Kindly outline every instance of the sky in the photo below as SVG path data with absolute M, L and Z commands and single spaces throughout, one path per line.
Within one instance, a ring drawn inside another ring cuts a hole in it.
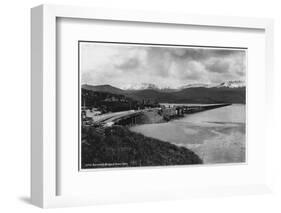
M 128 89 L 136 87 L 144 83 L 149 84 L 154 84 L 160 88 L 177 88 L 185 85 L 198 83 L 215 84 L 233 80 L 245 80 L 246 70 L 246 50 L 214 48 L 189 47 L 158 46 L 123 44 L 98 43 L 88 42 L 80 42 L 80 72 L 82 84 L 99 85 L 108 84 L 123 89 Z

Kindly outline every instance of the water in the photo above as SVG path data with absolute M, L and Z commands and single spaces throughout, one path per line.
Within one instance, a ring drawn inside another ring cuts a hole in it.
M 175 144 L 179 146 L 185 146 L 193 151 L 202 159 L 205 164 L 216 163 L 228 163 L 245 162 L 245 132 L 246 114 L 245 105 L 238 104 L 228 106 L 187 115 L 183 118 L 165 123 L 155 124 L 146 124 L 132 127 L 131 130 L 148 136 Z

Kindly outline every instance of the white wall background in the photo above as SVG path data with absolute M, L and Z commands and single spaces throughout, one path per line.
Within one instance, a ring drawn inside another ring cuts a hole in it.
M 155 0 L 86 0 L 75 1 L 71 0 L 42 1 L 36 0 L 9 0 L 1 2 L 0 13 L 1 30 L 0 35 L 1 72 L 0 81 L 1 102 L 0 107 L 0 121 L 1 125 L 0 138 L 1 147 L 0 154 L 1 173 L 0 178 L 0 212 L 7 212 L 17 211 L 26 212 L 36 212 L 41 210 L 29 204 L 29 197 L 30 159 L 29 155 L 30 143 L 30 40 L 30 8 L 43 3 L 68 4 L 72 5 L 106 7 L 128 9 L 151 10 L 165 12 L 182 12 L 194 14 L 207 14 L 256 17 L 267 17 L 275 19 L 275 89 L 274 93 L 275 101 L 275 129 L 272 142 L 274 150 L 273 157 L 275 161 L 273 168 L 275 168 L 275 191 L 273 195 L 268 195 L 197 199 L 178 201 L 100 206 L 66 209 L 70 212 L 82 211 L 87 212 L 198 212 L 236 212 L 281 212 L 280 202 L 281 198 L 281 138 L 278 134 L 281 130 L 278 125 L 281 118 L 281 112 L 277 109 L 281 109 L 281 64 L 279 60 L 281 53 L 281 17 L 279 0 L 262 0 L 258 1 L 242 0 L 175 0 L 171 1 Z M 63 211 L 63 209 L 47 210 L 57 212 Z

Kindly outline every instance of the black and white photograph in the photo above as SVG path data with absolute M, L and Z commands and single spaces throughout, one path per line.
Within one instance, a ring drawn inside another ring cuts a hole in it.
M 121 43 L 108 42 L 78 41 L 79 107 L 79 166 L 80 170 L 93 169 L 130 167 L 197 165 L 205 164 L 207 165 L 245 163 L 247 150 L 246 141 L 246 90 L 247 48 L 190 46 L 186 45 Z

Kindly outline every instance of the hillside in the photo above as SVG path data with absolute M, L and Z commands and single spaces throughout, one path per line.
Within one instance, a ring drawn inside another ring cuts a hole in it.
M 194 87 L 186 88 L 176 91 L 169 91 L 153 89 L 133 90 L 122 90 L 118 88 L 109 85 L 91 86 L 87 85 L 83 85 L 82 88 L 96 92 L 102 92 L 121 95 L 121 94 L 128 98 L 138 101 L 148 100 L 152 100 L 159 103 L 163 102 L 174 103 L 203 103 L 207 104 L 216 103 L 246 103 L 246 87 L 228 87 L 224 86 L 218 87 Z
M 158 102 L 179 103 L 203 103 L 207 104 L 216 103 L 245 103 L 246 99 L 246 91 L 245 87 L 239 88 L 231 88 L 225 87 L 217 88 L 215 87 L 213 88 L 197 87 L 195 88 L 187 88 L 179 91 L 173 92 L 165 92 L 153 90 L 147 90 L 133 91 L 128 95 L 133 98 L 142 99 L 152 99 Z
M 131 132 L 128 128 L 121 126 L 113 126 L 105 129 L 102 133 L 94 128 L 82 129 L 82 136 L 83 140 L 82 145 L 82 169 L 93 168 L 118 167 L 152 166 L 173 165 L 202 164 L 202 160 L 192 151 L 184 147 L 179 147 L 170 143 L 147 137 L 137 133 Z
M 100 111 L 104 113 L 109 112 L 114 112 L 130 110 L 139 108 L 139 103 L 135 100 L 126 96 L 120 94 L 116 94 L 108 92 L 102 91 L 104 92 L 89 90 L 82 88 L 81 93 L 81 104 L 84 106 L 91 108 L 95 107 L 96 108 Z
M 239 88 L 230 88 L 226 87 L 216 88 L 218 87 L 208 88 L 199 87 L 197 88 L 190 88 L 182 90 L 173 94 L 175 95 L 174 101 L 177 103 L 185 102 L 196 103 L 245 103 L 246 99 L 246 91 L 245 87 Z
M 96 92 L 105 92 L 113 94 L 119 94 L 119 95 L 127 93 L 124 90 L 114 87 L 110 85 L 96 85 L 96 86 L 84 84 L 82 85 L 82 89 L 84 89 Z

